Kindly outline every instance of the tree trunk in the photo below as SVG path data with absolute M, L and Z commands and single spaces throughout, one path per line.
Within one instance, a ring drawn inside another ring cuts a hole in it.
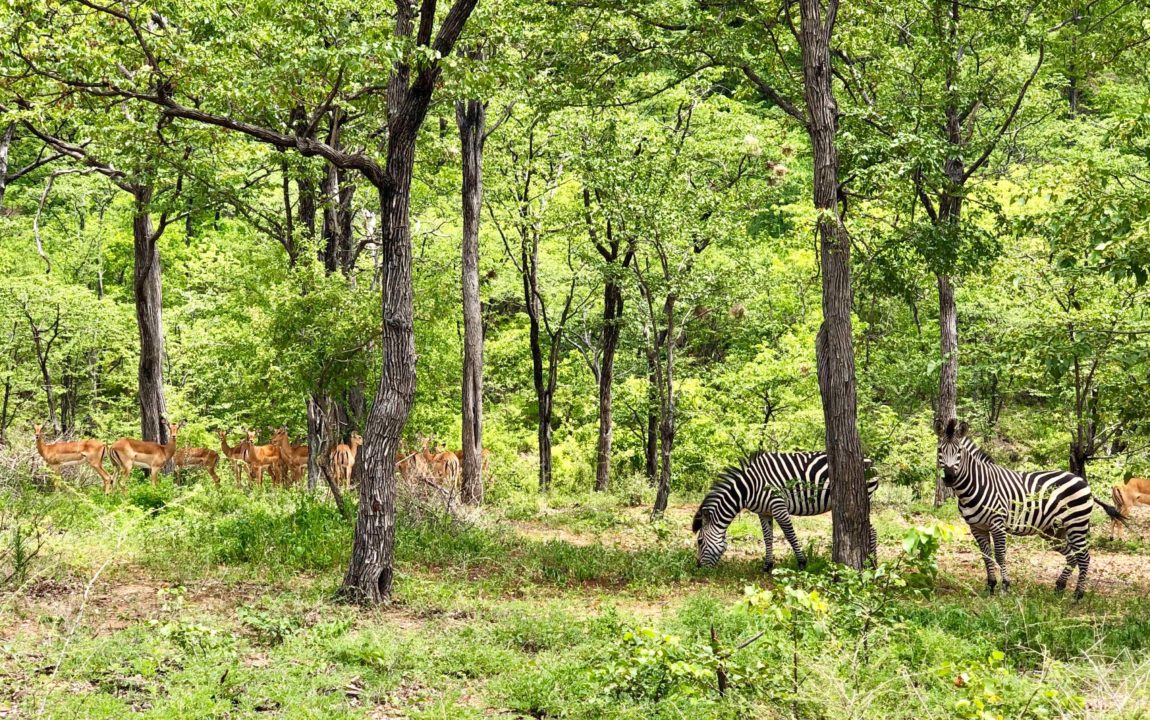
M 953 287 L 949 276 L 941 274 L 937 276 L 939 301 L 940 350 L 941 360 L 936 416 L 936 427 L 944 427 L 946 422 L 957 417 L 957 389 L 958 355 L 957 314 Z M 939 506 L 953 494 L 952 490 L 942 481 L 941 473 L 936 477 L 935 498 L 935 507 Z
M 342 442 L 345 429 L 348 425 L 347 415 L 344 409 L 336 399 L 324 392 L 312 392 L 307 401 L 307 441 L 309 449 L 307 486 L 309 491 L 314 491 L 325 478 L 325 472 L 330 462 L 330 455 L 335 446 Z
M 532 360 L 532 374 L 537 403 L 537 439 L 539 458 L 539 484 L 541 492 L 547 492 L 550 486 L 552 465 L 551 440 L 551 401 L 544 375 L 544 361 L 541 334 L 541 313 L 538 294 L 538 242 L 524 237 L 521 249 L 521 267 L 523 271 L 523 281 L 525 305 L 529 319 L 529 343 Z
M 808 131 L 812 147 L 814 171 L 814 204 L 817 211 L 823 291 L 823 322 L 816 341 L 818 377 L 823 406 L 832 504 L 832 560 L 861 570 L 869 553 L 869 508 L 857 422 L 856 380 L 851 318 L 852 292 L 850 269 L 850 242 L 837 210 L 839 192 L 838 160 L 835 142 L 838 110 L 833 96 L 829 42 L 838 1 L 831 0 L 827 13 L 829 21 L 824 24 L 821 0 L 800 0 L 803 77 Z
M 644 464 L 644 472 L 649 485 L 653 487 L 658 483 L 658 463 L 659 393 L 659 382 L 656 374 L 657 366 L 655 358 L 649 350 L 647 354 L 648 368 L 648 388 L 647 423 L 645 435 Z
M 135 191 L 135 210 L 133 218 L 134 256 L 134 292 L 140 351 L 138 373 L 138 393 L 142 439 L 163 444 L 168 441 L 167 414 L 164 392 L 163 367 L 164 341 L 161 308 L 162 302 L 161 268 L 158 247 L 159 232 L 154 231 L 149 207 L 152 191 L 149 186 Z
M 664 303 L 664 319 L 666 327 L 662 343 L 665 347 L 666 366 L 658 373 L 660 381 L 659 391 L 660 395 L 659 410 L 660 466 L 656 497 L 653 509 L 653 516 L 660 517 L 665 513 L 669 500 L 672 470 L 671 463 L 675 436 L 674 415 L 674 357 L 675 339 L 674 310 L 675 296 L 669 294 Z M 658 342 L 658 334 L 656 334 L 656 361 L 659 353 Z
M 619 322 L 623 311 L 623 298 L 622 289 L 618 282 L 610 278 L 604 284 L 603 325 L 601 340 L 601 356 L 598 377 L 598 394 L 599 400 L 595 490 L 601 492 L 609 489 L 613 439 L 613 380 L 616 350 L 620 334 Z
M 0 137 L 0 211 L 4 206 L 4 200 L 6 192 L 8 173 L 10 147 L 14 133 L 15 123 L 9 123 Z
M 461 498 L 464 503 L 481 504 L 484 492 L 482 430 L 483 418 L 483 332 L 480 296 L 479 261 L 479 235 L 483 190 L 482 165 L 485 129 L 485 105 L 477 100 L 456 103 L 456 119 L 460 134 L 462 155 L 462 293 L 464 336 L 464 349 L 462 387 L 462 471 Z

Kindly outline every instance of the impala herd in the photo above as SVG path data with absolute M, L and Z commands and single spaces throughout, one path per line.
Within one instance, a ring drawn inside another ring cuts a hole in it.
M 44 441 L 42 424 L 34 425 L 37 452 L 55 473 L 54 483 L 58 485 L 61 467 L 87 464 L 101 477 L 104 493 L 110 493 L 116 485 L 116 478 L 102 467 L 104 458 L 109 458 L 119 479 L 121 491 L 125 489 L 132 469 L 143 468 L 149 472 L 152 485 L 156 485 L 158 472 L 171 462 L 176 469 L 203 468 L 218 486 L 220 481 L 216 468 L 220 460 L 220 453 L 208 448 L 191 447 L 177 448 L 175 443 L 183 423 L 169 423 L 169 441 L 165 444 L 122 437 L 109 445 L 97 440 L 70 441 L 50 443 Z M 265 470 L 269 473 L 274 484 L 285 486 L 299 481 L 306 475 L 309 456 L 308 445 L 291 445 L 286 428 L 282 427 L 274 432 L 271 442 L 265 445 L 258 444 L 256 431 L 248 430 L 244 439 L 236 446 L 230 446 L 226 430 L 218 431 L 222 454 L 233 466 L 237 483 L 245 466 L 251 481 L 262 487 Z M 345 489 L 350 488 L 352 469 L 363 437 L 352 431 L 349 443 L 337 445 L 330 454 L 330 469 L 333 480 Z

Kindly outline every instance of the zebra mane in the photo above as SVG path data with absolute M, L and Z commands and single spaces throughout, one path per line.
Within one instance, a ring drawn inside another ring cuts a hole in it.
M 976 444 L 968 437 L 963 437 L 963 445 L 970 451 L 975 458 L 981 461 L 992 464 L 997 465 L 996 461 L 991 456 L 988 452 Z

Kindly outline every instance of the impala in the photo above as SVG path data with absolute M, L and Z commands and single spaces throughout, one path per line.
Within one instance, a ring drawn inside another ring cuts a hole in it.
M 149 470 L 151 483 L 155 488 L 159 470 L 173 458 L 176 447 L 176 437 L 183 423 L 169 423 L 169 441 L 165 444 L 126 438 L 122 438 L 109 446 L 108 451 L 113 463 L 119 470 L 121 478 L 121 490 L 125 490 L 132 468 L 139 467 Z
M 59 487 L 60 469 L 67 466 L 86 464 L 93 468 L 102 479 L 105 493 L 110 492 L 112 479 L 102 466 L 102 462 L 105 451 L 105 444 L 96 440 L 85 440 L 70 442 L 45 443 L 43 439 L 43 424 L 34 424 L 37 451 L 47 464 L 56 473 L 53 481 L 54 487 Z
M 262 488 L 264 470 L 269 469 L 272 476 L 273 483 L 281 483 L 281 456 L 280 449 L 274 445 L 256 445 L 256 435 L 255 430 L 247 430 L 247 436 L 248 450 L 246 460 L 249 465 L 251 478 Z
M 228 443 L 226 430 L 221 430 L 217 432 L 220 439 L 221 449 L 224 455 L 231 463 L 234 469 L 236 484 L 240 484 L 242 465 L 248 465 L 247 455 L 251 446 L 250 442 L 246 438 L 240 442 L 237 446 L 231 447 Z
M 191 447 L 177 449 L 174 455 L 174 462 L 177 469 L 184 469 L 198 467 L 204 468 L 210 475 L 217 486 L 221 483 L 215 469 L 219 460 L 219 454 L 215 451 L 207 448 Z
M 333 481 L 340 484 L 344 490 L 350 488 L 352 476 L 352 470 L 358 453 L 358 449 L 362 444 L 363 440 L 361 434 L 352 431 L 349 444 L 340 444 L 332 451 L 331 462 Z
M 286 427 L 281 427 L 274 432 L 272 443 L 279 449 L 281 459 L 287 467 L 283 470 L 290 470 L 292 484 L 298 482 L 306 472 L 309 456 L 309 449 L 307 445 L 291 445 L 289 439 Z
M 447 480 L 451 486 L 455 486 L 461 471 L 461 464 L 460 459 L 455 452 L 445 450 L 435 453 L 431 466 L 436 475 Z
M 1129 516 L 1134 506 L 1139 504 L 1150 505 L 1150 480 L 1144 478 L 1132 477 L 1123 485 L 1116 485 L 1112 487 L 1112 497 L 1118 510 L 1125 515 Z M 1123 525 L 1116 520 L 1113 524 L 1115 530 L 1122 531 Z

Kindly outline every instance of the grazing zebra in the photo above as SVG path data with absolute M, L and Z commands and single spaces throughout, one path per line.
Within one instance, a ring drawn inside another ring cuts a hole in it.
M 770 573 L 774 566 L 772 521 L 778 522 L 795 555 L 799 569 L 805 569 L 807 561 L 790 520 L 791 515 L 806 516 L 822 514 L 830 510 L 830 487 L 828 477 L 828 462 L 825 452 L 764 453 L 758 451 L 737 466 L 724 470 L 701 504 L 693 519 L 692 528 L 697 537 L 697 565 L 710 567 L 716 565 L 726 549 L 726 530 L 741 510 L 747 509 L 759 515 L 765 548 L 764 571 Z M 868 477 L 867 493 L 872 496 L 879 483 L 877 477 Z M 870 530 L 870 551 L 873 556 L 876 549 L 876 536 L 873 526 Z M 867 469 L 872 464 L 866 460 Z
M 1018 535 L 1037 534 L 1053 541 L 1067 561 L 1055 584 L 1056 591 L 1064 591 L 1075 564 L 1079 570 L 1075 598 L 1080 599 L 1084 592 L 1090 559 L 1087 542 L 1091 514 L 1094 502 L 1101 506 L 1112 520 L 1125 523 L 1126 517 L 1112 506 L 1094 497 L 1087 482 L 1079 476 L 1063 471 L 1044 471 L 1021 473 L 999 466 L 967 436 L 968 424 L 951 419 L 944 428 L 938 428 L 938 464 L 942 468 L 944 483 L 954 489 L 959 509 L 980 549 L 986 569 L 988 590 L 993 593 L 996 585 L 994 566 L 998 566 L 1004 592 L 1010 587 L 1005 565 L 1005 541 L 1007 533 Z

